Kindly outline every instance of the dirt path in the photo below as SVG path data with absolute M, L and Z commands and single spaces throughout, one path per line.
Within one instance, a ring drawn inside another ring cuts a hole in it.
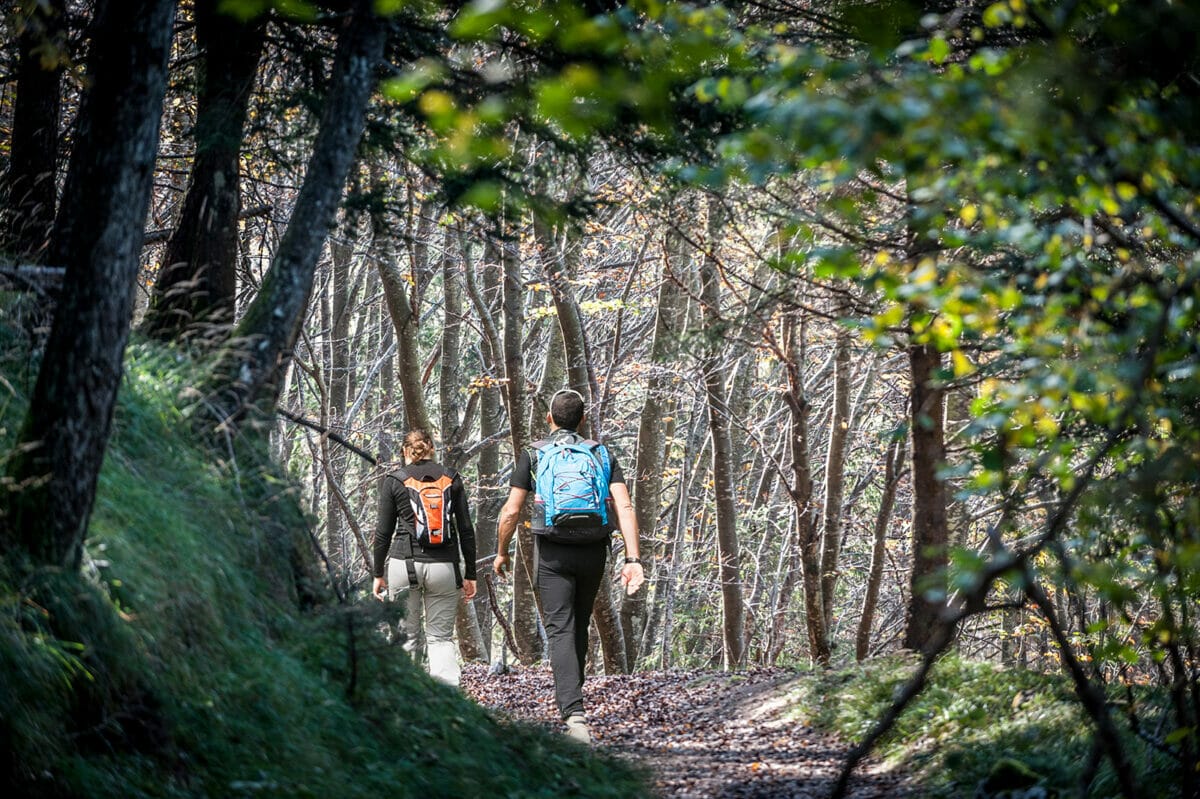
M 796 676 L 778 669 L 733 675 L 716 672 L 645 672 L 623 677 L 589 677 L 585 684 L 585 698 L 595 744 L 648 765 L 654 773 L 657 792 L 660 797 L 759 797 L 813 799 L 827 796 L 848 747 L 797 722 L 784 720 L 780 699 Z M 482 666 L 465 669 L 462 688 L 478 702 L 514 718 L 559 730 L 560 726 L 553 704 L 552 678 L 546 667 L 490 677 Z M 856 799 L 903 797 L 906 793 L 901 779 L 869 765 L 861 769 L 848 794 Z

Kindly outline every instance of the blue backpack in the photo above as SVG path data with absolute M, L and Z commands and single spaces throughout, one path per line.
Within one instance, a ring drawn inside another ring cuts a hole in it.
M 559 438 L 536 448 L 537 458 L 535 485 L 538 499 L 544 504 L 544 521 L 547 531 L 553 529 L 603 528 L 608 524 L 607 502 L 612 468 L 609 454 L 604 446 L 594 441 Z

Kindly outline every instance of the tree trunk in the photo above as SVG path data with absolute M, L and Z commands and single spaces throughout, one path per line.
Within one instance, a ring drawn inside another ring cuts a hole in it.
M 481 265 L 482 289 L 477 283 L 475 266 L 470 262 L 471 248 L 465 236 L 460 233 L 460 243 L 464 264 L 463 277 L 466 288 L 483 330 L 479 346 L 480 372 L 474 383 L 479 394 L 479 440 L 491 444 L 483 444 L 479 452 L 477 464 L 478 482 L 476 488 L 477 547 L 480 557 L 494 554 L 496 548 L 495 525 L 505 492 L 500 482 L 500 450 L 497 440 L 503 428 L 503 403 L 500 390 L 501 358 L 502 347 L 495 324 L 502 293 L 497 269 L 489 269 L 485 263 Z M 480 590 L 475 601 L 477 620 L 490 652 L 493 623 L 491 608 L 486 590 Z M 489 562 L 479 568 L 491 570 Z
M 948 537 L 945 488 L 937 473 L 945 459 L 943 420 L 944 390 L 934 382 L 941 365 L 941 355 L 933 344 L 913 344 L 908 349 L 912 384 L 911 393 L 912 480 L 913 484 L 911 592 L 904 641 L 904 648 L 920 651 L 933 639 L 943 605 Z
M 619 607 L 613 600 L 613 581 L 605 578 L 601 583 L 594 604 L 592 618 L 594 622 L 603 660 L 605 674 L 612 675 L 630 673 L 630 666 L 626 652 L 619 614 Z
M 526 426 L 526 397 L 523 353 L 524 331 L 524 286 L 521 274 L 521 262 L 516 237 L 519 226 L 514 225 L 505 230 L 510 237 L 499 246 L 500 267 L 503 278 L 502 302 L 504 323 L 503 344 L 505 384 L 510 433 L 514 456 L 528 448 L 530 443 Z M 537 662 L 542 650 L 538 629 L 532 536 L 526 522 L 527 508 L 518 523 L 513 574 L 514 608 L 514 635 L 518 658 L 525 664 Z
M 330 321 L 329 329 L 330 365 L 328 381 L 329 391 L 329 422 L 337 432 L 344 433 L 352 373 L 350 346 L 351 332 L 350 327 L 351 315 L 357 292 L 352 290 L 352 270 L 358 227 L 358 217 L 356 213 L 346 213 L 343 238 L 331 242 Z
M 440 267 L 444 294 L 442 336 L 440 346 L 440 366 L 438 386 L 440 419 L 444 455 L 443 460 L 448 467 L 458 469 L 462 455 L 462 435 L 466 420 L 462 417 L 458 395 L 461 373 L 461 331 L 463 315 L 462 277 L 451 254 L 458 244 L 456 231 L 448 225 L 443 232 L 443 246 Z M 462 601 L 459 605 L 456 621 L 458 647 L 465 661 L 488 661 L 489 649 L 479 625 L 476 604 L 470 601 Z M 478 557 L 484 551 L 477 540 Z M 482 525 L 482 519 L 477 512 L 474 517 Z M 486 590 L 481 584 L 478 588 L 486 594 Z
M 540 379 L 534 396 L 530 398 L 528 420 L 530 441 L 539 441 L 549 435 L 549 426 L 546 420 L 546 416 L 549 409 L 549 398 L 558 390 L 562 388 L 565 379 L 566 367 L 565 349 L 561 327 L 556 324 L 550 327 L 547 334 L 548 345 Z
M 396 262 L 394 251 L 388 243 L 386 249 L 380 247 L 377 265 L 381 278 L 386 304 L 393 322 L 397 343 L 397 381 L 400 385 L 405 413 L 406 430 L 420 429 L 433 434 L 432 420 L 427 410 L 422 383 L 422 366 L 418 338 L 419 317 L 415 300 L 416 264 L 412 264 L 411 283 L 404 275 Z M 391 232 L 381 210 L 373 214 L 373 225 L 377 239 L 390 241 Z
M 673 276 L 687 274 L 693 252 L 685 238 L 676 230 L 669 230 L 664 241 L 665 267 L 659 283 L 654 334 L 650 350 L 650 372 L 647 382 L 646 397 L 641 410 L 632 485 L 635 510 L 645 563 L 646 586 L 653 584 L 653 573 L 658 559 L 654 544 L 659 538 L 658 522 L 662 507 L 663 470 L 666 457 L 667 410 L 674 406 L 674 379 L 665 362 L 678 348 L 686 307 L 686 296 L 673 281 Z M 632 595 L 623 594 L 621 602 L 621 625 L 625 635 L 627 657 L 631 667 L 636 667 L 641 641 L 647 625 L 647 586 Z M 698 213 L 693 199 L 676 217 L 682 225 L 694 227 Z
M 328 306 L 328 361 L 324 421 L 328 431 L 345 436 L 350 377 L 350 310 L 353 300 L 350 289 L 353 254 L 358 225 L 357 213 L 347 213 L 342 236 L 333 238 L 330 243 L 330 270 Z M 339 446 L 329 447 L 328 437 L 323 437 L 321 451 L 329 461 L 326 473 L 329 482 L 326 524 L 327 554 L 339 574 L 344 574 L 352 561 L 348 556 L 341 522 L 344 514 L 338 496 L 346 474 L 346 450 Z
M 390 416 L 394 403 L 395 379 L 395 356 L 384 359 L 380 372 L 380 393 L 379 408 Z M 385 353 L 391 348 L 394 330 L 389 317 L 384 310 L 377 308 L 375 321 L 378 328 L 379 353 Z M 377 435 L 377 447 L 380 463 L 389 463 L 393 458 L 393 435 L 389 432 L 387 423 L 380 423 Z
M 822 516 L 821 591 L 824 626 L 827 637 L 833 628 L 833 609 L 841 545 L 841 516 L 845 477 L 845 458 L 850 429 L 850 331 L 838 324 L 835 335 L 834 376 L 833 396 L 825 474 L 825 493 Z M 849 309 L 843 308 L 839 310 L 839 318 L 847 314 Z
M 212 413 L 218 423 L 236 422 L 254 406 L 266 412 L 276 404 L 283 365 L 291 358 L 313 287 L 315 267 L 348 176 L 364 125 L 365 113 L 375 82 L 375 68 L 382 57 L 387 29 L 374 14 L 372 0 L 355 0 L 353 11 L 341 31 L 328 92 L 307 173 L 294 210 L 260 290 L 236 329 L 232 341 L 224 348 L 208 382 L 204 409 Z
M 451 254 L 458 244 L 456 231 L 448 226 L 444 231 L 441 269 L 444 298 L 442 336 L 440 346 L 440 366 L 438 388 L 440 424 L 446 464 L 456 469 L 462 456 L 463 424 L 459 394 L 462 369 L 461 333 L 463 318 L 463 295 L 462 276 Z
M 707 414 L 712 442 L 712 463 L 715 492 L 717 543 L 722 602 L 723 661 L 725 669 L 736 669 L 742 665 L 744 652 L 744 617 L 735 500 L 735 478 L 721 344 L 718 336 L 723 323 L 720 317 L 720 278 L 716 257 L 720 237 L 723 232 L 725 218 L 719 202 L 709 199 L 708 245 L 701 267 L 701 296 L 704 325 L 709 341 L 703 367 L 707 402 Z
M 659 659 L 659 669 L 669 669 L 672 664 L 672 647 L 675 604 L 678 592 L 676 587 L 685 579 L 688 568 L 688 559 L 686 535 L 692 518 L 691 494 L 693 485 L 703 481 L 705 455 L 707 450 L 706 421 L 702 413 L 693 413 L 692 427 L 686 439 L 680 470 L 678 499 L 672 518 L 673 537 L 665 549 L 663 558 L 665 573 L 660 578 L 660 589 L 656 598 L 662 609 L 662 628 Z M 696 400 L 692 397 L 692 406 L 697 405 Z
M 795 551 L 791 554 L 792 562 L 799 561 L 800 569 L 789 568 L 784 578 L 784 589 L 780 598 L 785 607 L 790 601 L 791 591 L 798 576 L 802 583 L 805 602 L 804 610 L 810 657 L 814 662 L 823 666 L 829 664 L 831 656 L 821 592 L 819 542 L 810 454 L 809 418 L 811 407 L 804 378 L 807 326 L 804 319 L 789 318 L 785 323 L 784 345 L 787 361 L 788 391 L 786 399 L 790 413 L 790 429 L 792 472 L 791 498 L 795 507 Z M 770 655 L 772 664 L 782 651 L 783 635 L 781 629 L 774 636 L 774 646 Z M 776 624 L 781 615 L 777 609 Z
M 185 199 L 175 230 L 167 243 L 144 326 L 147 333 L 170 341 L 195 324 L 232 324 L 234 314 L 238 247 L 238 220 L 241 208 L 239 160 L 248 108 L 265 39 L 265 23 L 262 19 L 245 23 L 219 9 L 220 0 L 197 0 L 194 13 L 197 45 L 202 55 L 197 65 L 197 113 L 194 131 L 196 148 Z
M 905 454 L 905 440 L 896 437 L 889 445 L 885 455 L 885 468 L 883 489 L 879 507 L 874 524 L 872 553 L 861 614 L 855 640 L 855 654 L 858 661 L 864 660 L 869 654 L 870 637 L 885 565 L 887 532 L 891 517 Z
M 568 386 L 582 394 L 587 401 L 588 417 L 593 424 L 591 434 L 594 438 L 600 433 L 595 429 L 594 408 L 596 381 L 593 373 L 590 347 L 586 334 L 583 317 L 570 282 L 574 272 L 571 262 L 573 257 L 569 243 L 560 247 L 551 227 L 543 221 L 535 218 L 534 227 L 544 275 L 550 288 L 558 322 L 564 343 Z
M 52 236 L 51 262 L 67 266 L 57 308 L 30 404 L 8 472 L 13 490 L 5 491 L 3 546 L 14 545 L 35 563 L 78 569 L 122 373 L 122 361 L 131 321 L 133 294 L 143 240 L 143 225 L 149 202 L 176 0 L 108 0 L 97 7 L 93 46 L 88 58 L 90 89 L 82 104 L 61 208 Z
M 948 443 L 946 457 L 954 463 L 961 463 L 961 455 L 951 454 L 958 451 L 958 447 L 965 446 L 965 442 L 962 437 L 964 431 L 972 420 L 971 405 L 974 398 L 972 387 L 956 386 L 947 391 L 945 397 L 945 413 L 944 430 Z M 968 504 L 965 500 L 954 498 L 958 490 L 967 480 L 962 477 L 949 481 L 946 486 L 947 520 L 948 541 L 955 547 L 967 547 L 971 546 L 970 535 L 970 516 Z
M 22 259 L 41 261 L 46 253 L 55 215 L 62 75 L 67 44 L 65 0 L 35 3 L 25 20 L 18 44 L 17 90 L 12 122 L 9 165 L 4 187 L 6 204 L 0 226 L 0 248 Z M 54 56 L 48 64 L 43 48 Z

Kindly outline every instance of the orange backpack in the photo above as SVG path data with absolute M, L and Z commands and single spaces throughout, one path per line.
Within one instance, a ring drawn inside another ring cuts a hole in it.
M 424 548 L 433 548 L 442 547 L 454 543 L 455 537 L 451 503 L 451 488 L 454 476 L 444 472 L 438 476 L 426 475 L 409 475 L 402 483 L 408 488 L 415 519 L 415 532 L 418 543 Z

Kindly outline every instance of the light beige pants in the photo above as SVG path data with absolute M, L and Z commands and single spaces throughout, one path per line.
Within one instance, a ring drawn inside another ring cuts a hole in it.
M 418 584 L 414 587 L 408 587 L 407 567 L 403 559 L 389 559 L 387 580 L 391 599 L 396 602 L 406 593 L 407 609 L 403 623 L 408 637 L 404 648 L 417 657 L 423 615 L 428 671 L 433 678 L 450 685 L 459 686 L 460 670 L 453 640 L 454 627 L 461 590 L 456 584 L 453 563 L 414 563 Z

